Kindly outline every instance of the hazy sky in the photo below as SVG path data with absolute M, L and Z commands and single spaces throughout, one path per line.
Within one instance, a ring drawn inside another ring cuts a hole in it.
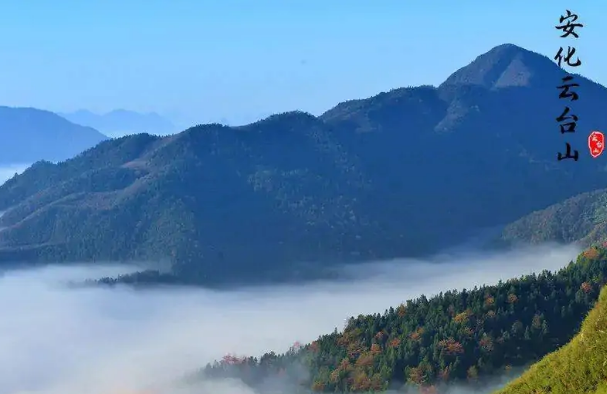
M 607 85 L 607 55 L 603 49 L 607 26 L 601 18 L 607 14 L 607 4 L 599 1 L 577 2 L 569 1 L 423 1 L 383 0 L 379 2 L 356 0 L 327 1 L 261 0 L 84 1 L 0 0 L 0 105 L 31 106 L 61 111 L 83 108 L 100 111 L 122 108 L 140 111 L 153 110 L 192 121 L 206 121 L 226 118 L 236 122 L 280 111 L 300 109 L 317 114 L 346 99 L 366 97 L 396 87 L 424 84 L 439 84 L 452 72 L 494 46 L 508 42 L 552 56 L 564 41 L 554 28 L 566 8 L 571 8 L 586 25 L 575 44 L 583 63 L 580 73 Z

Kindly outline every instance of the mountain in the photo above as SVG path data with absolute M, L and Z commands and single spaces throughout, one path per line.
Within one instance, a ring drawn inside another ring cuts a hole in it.
M 607 114 L 600 105 L 607 101 L 607 89 L 578 75 L 580 100 L 574 104 L 581 131 L 566 140 L 581 151 L 580 161 L 556 161 L 556 153 L 565 147 L 555 119 L 564 108 L 556 87 L 564 72 L 548 58 L 507 43 L 491 50 L 459 70 L 438 87 L 426 86 L 396 89 L 365 99 L 343 102 L 319 117 L 300 112 L 282 113 L 245 126 L 200 125 L 164 138 L 142 134 L 107 141 L 58 166 L 42 161 L 0 187 L 0 211 L 8 210 L 0 221 L 0 262 L 132 260 L 150 260 L 172 266 L 171 280 L 210 284 L 225 281 L 253 281 L 317 276 L 339 263 L 429 254 L 477 234 L 480 229 L 502 225 L 581 193 L 605 187 L 605 166 L 583 154 L 586 132 L 607 126 Z M 130 280 L 160 280 L 159 273 L 149 272 Z
M 548 355 L 536 364 L 531 366 L 526 373 L 503 389 L 496 392 L 496 394 L 543 393 L 563 394 L 578 393 L 601 394 L 607 393 L 607 370 L 606 366 L 607 344 L 607 288 L 603 288 L 597 304 L 584 321 L 580 332 L 568 344 L 557 351 Z
M 204 368 L 200 377 L 207 379 L 238 378 L 255 390 L 276 380 L 282 387 L 310 389 L 317 392 L 375 392 L 393 389 L 402 392 L 440 393 L 459 392 L 484 392 L 498 380 L 512 379 L 526 366 L 569 342 L 579 330 L 584 318 L 594 305 L 601 289 L 607 282 L 607 249 L 592 247 L 579 256 L 576 262 L 554 273 L 545 271 L 489 286 L 459 291 L 448 291 L 431 298 L 421 297 L 390 308 L 381 314 L 361 315 L 348 319 L 345 329 L 321 336 L 314 342 L 296 346 L 284 354 L 267 353 L 258 357 L 227 357 Z M 595 386 L 599 377 L 605 378 L 604 360 L 607 340 L 601 332 L 605 327 L 604 304 L 593 311 L 582 328 L 582 337 L 573 341 L 582 344 L 575 350 L 565 347 L 532 369 L 504 393 L 575 393 L 590 392 L 571 388 Z M 570 391 L 549 391 L 546 383 L 570 380 Z M 559 362 L 555 362 L 560 352 L 568 354 Z M 530 381 L 538 388 L 534 391 L 525 383 Z M 604 303 L 607 291 L 603 291 L 600 301 Z
M 0 106 L 0 164 L 31 163 L 40 160 L 58 161 L 68 159 L 108 138 L 93 128 L 77 125 L 51 112 L 32 108 L 16 108 Z
M 173 133 L 177 131 L 176 127 L 167 119 L 154 112 L 144 114 L 125 110 L 119 109 L 103 114 L 96 114 L 86 110 L 81 110 L 71 113 L 65 113 L 61 115 L 67 119 L 75 123 L 95 128 L 109 136 L 114 137 L 119 137 L 129 134 L 146 133 L 160 135 L 164 135 Z
M 562 243 L 568 243 L 577 242 L 584 246 L 589 246 L 604 241 L 607 237 L 607 189 L 602 189 L 591 192 L 583 193 L 551 206 L 545 209 L 534 212 L 521 218 L 505 227 L 501 234 L 500 240 L 508 244 L 521 243 L 529 243 L 533 244 L 554 241 Z

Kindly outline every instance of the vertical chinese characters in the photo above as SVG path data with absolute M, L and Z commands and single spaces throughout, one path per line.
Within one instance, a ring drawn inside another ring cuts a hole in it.
M 555 26 L 556 29 L 562 31 L 561 38 L 568 38 L 577 39 L 579 36 L 576 30 L 582 28 L 583 24 L 577 22 L 579 16 L 566 9 L 566 15 L 562 15 L 559 20 L 559 25 Z M 579 67 L 582 63 L 580 59 L 576 55 L 576 48 L 568 45 L 566 50 L 562 45 L 554 58 L 559 67 Z M 578 120 L 578 116 L 574 114 L 569 106 L 565 106 L 564 111 L 555 119 L 559 124 L 561 134 L 570 133 L 575 133 Z M 580 86 L 572 80 L 575 78 L 570 74 L 562 78 L 561 84 L 556 88 L 560 90 L 559 99 L 564 99 L 572 102 L 579 100 L 579 96 L 575 89 Z M 559 152 L 557 157 L 558 161 L 566 159 L 572 159 L 577 162 L 579 156 L 579 152 L 571 147 L 570 143 L 566 141 L 566 150 L 565 154 Z

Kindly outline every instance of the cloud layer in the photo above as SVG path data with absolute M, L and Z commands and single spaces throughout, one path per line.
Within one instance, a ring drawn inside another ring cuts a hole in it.
M 348 270 L 349 280 L 293 286 L 280 286 L 222 291 L 201 289 L 163 288 L 136 291 L 126 288 L 68 288 L 67 281 L 116 274 L 117 268 L 53 268 L 5 272 L 0 278 L 0 309 L 4 312 L 0 322 L 0 393 L 80 394 L 121 393 L 159 387 L 228 353 L 258 355 L 271 350 L 283 352 L 296 341 L 307 342 L 337 327 L 341 329 L 349 316 L 377 312 L 423 294 L 432 295 L 445 290 L 467 288 L 546 269 L 555 270 L 565 265 L 579 252 L 574 247 L 545 246 L 501 254 L 486 255 L 443 255 L 428 261 L 417 260 L 380 262 Z M 239 394 L 250 390 L 233 382 L 221 382 L 200 392 Z

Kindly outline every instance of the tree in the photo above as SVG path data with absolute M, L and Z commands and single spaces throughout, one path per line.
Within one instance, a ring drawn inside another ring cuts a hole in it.
M 336 330 L 295 351 L 275 356 L 269 369 L 262 361 L 251 362 L 251 368 L 258 368 L 257 380 L 268 374 L 273 374 L 292 363 L 307 368 L 309 375 L 306 386 L 316 390 L 335 391 L 360 391 L 364 388 L 371 390 L 388 387 L 388 383 L 407 381 L 420 387 L 427 387 L 440 382 L 481 382 L 492 377 L 492 372 L 506 370 L 529 363 L 554 350 L 571 339 L 598 296 L 596 291 L 586 293 L 580 289 L 584 281 L 602 287 L 607 277 L 607 252 L 599 259 L 571 265 L 555 273 L 545 272 L 507 281 L 495 286 L 487 286 L 468 291 L 449 291 L 433 298 L 407 301 L 406 314 L 401 316 L 398 308 L 388 309 L 383 315 L 375 314 L 351 319 L 346 330 L 340 333 Z M 238 365 L 207 367 L 207 373 L 228 374 L 228 369 Z M 487 293 L 495 299 L 495 307 L 487 311 Z

